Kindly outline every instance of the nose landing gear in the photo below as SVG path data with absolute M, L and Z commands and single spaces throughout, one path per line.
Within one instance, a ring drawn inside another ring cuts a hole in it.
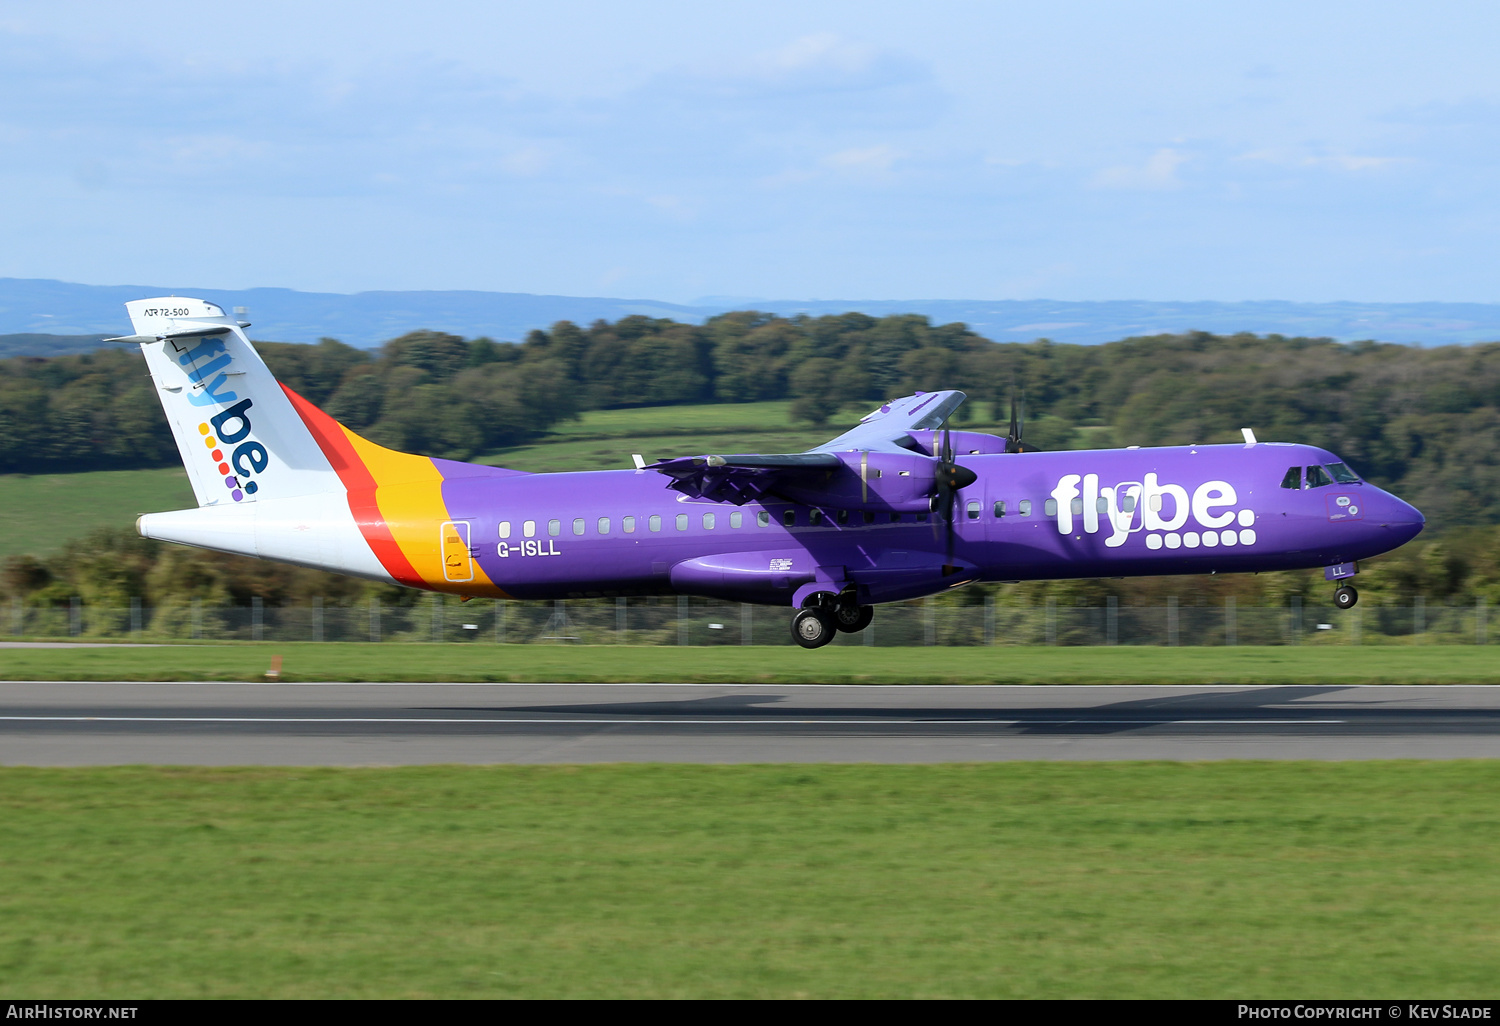
M 1352 585 L 1345 585 L 1340 587 L 1335 592 L 1334 599 L 1336 607 L 1344 611 L 1351 608 L 1358 602 L 1358 592 Z

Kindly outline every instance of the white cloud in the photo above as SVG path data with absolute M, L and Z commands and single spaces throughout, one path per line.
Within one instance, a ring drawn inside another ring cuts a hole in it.
M 1142 165 L 1123 165 L 1106 168 L 1096 173 L 1091 184 L 1098 188 L 1142 190 L 1168 190 L 1178 188 L 1183 184 L 1177 175 L 1177 168 L 1192 159 L 1178 150 L 1163 147 L 1150 156 Z

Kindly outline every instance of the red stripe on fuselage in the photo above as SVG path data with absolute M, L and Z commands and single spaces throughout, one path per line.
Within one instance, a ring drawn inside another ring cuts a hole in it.
M 345 486 L 351 512 L 366 542 L 388 573 L 399 582 L 412 586 L 421 586 L 423 581 L 396 542 L 380 511 L 376 499 L 377 484 L 366 465 L 358 456 L 339 423 L 285 385 L 280 385 Z

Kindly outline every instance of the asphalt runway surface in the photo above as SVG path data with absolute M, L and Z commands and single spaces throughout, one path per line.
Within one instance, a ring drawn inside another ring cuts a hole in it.
M 860 762 L 905 763 L 1042 759 L 1080 760 L 1347 759 L 1500 757 L 1500 687 L 1304 686 L 795 686 L 495 684 L 317 684 L 0 682 L 0 764 L 44 766 L 149 763 L 215 765 L 400 765 L 446 763 L 739 762 Z

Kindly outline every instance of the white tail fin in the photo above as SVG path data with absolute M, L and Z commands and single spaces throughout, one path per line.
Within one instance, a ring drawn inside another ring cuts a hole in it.
M 344 491 L 340 480 L 301 417 L 245 335 L 242 325 L 216 305 L 199 299 L 172 297 L 132 301 L 126 304 L 136 335 L 119 340 L 139 342 L 200 506 L 242 503 L 274 498 Z

